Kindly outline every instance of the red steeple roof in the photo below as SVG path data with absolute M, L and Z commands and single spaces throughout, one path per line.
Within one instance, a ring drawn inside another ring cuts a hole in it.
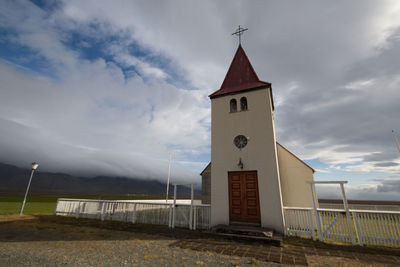
M 267 82 L 260 81 L 249 60 L 245 52 L 240 44 L 230 66 L 223 82 L 220 89 L 213 93 L 208 97 L 214 98 L 218 96 L 250 90 L 254 89 L 258 89 L 261 87 L 270 86 L 271 84 Z

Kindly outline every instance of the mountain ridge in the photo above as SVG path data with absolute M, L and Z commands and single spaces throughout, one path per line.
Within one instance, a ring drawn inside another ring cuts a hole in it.
M 34 174 L 29 192 L 32 195 L 134 195 L 165 196 L 166 184 L 154 179 L 148 179 L 137 177 L 117 177 L 105 176 L 83 177 L 57 172 L 44 172 L 37 170 Z M 30 170 L 8 164 L 0 163 L 0 194 L 24 194 L 29 180 Z M 190 195 L 190 189 L 186 187 L 179 187 L 178 193 L 179 197 Z M 173 195 L 173 189 L 171 184 L 169 193 Z M 196 195 L 201 194 L 200 190 L 195 190 Z

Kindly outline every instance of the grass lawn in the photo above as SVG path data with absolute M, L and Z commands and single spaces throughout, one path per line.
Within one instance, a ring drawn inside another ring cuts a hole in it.
M 57 197 L 45 196 L 28 196 L 25 206 L 24 211 L 25 214 L 50 214 L 54 213 L 57 201 Z M 4 214 L 19 213 L 22 205 L 23 196 L 0 196 L 0 214 Z

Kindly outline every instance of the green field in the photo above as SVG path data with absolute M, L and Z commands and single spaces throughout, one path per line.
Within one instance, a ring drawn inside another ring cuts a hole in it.
M 150 196 L 146 195 L 137 195 L 135 196 L 28 196 L 27 199 L 24 210 L 24 214 L 53 214 L 55 210 L 58 197 L 59 198 L 68 198 L 91 199 L 121 200 L 150 199 L 156 199 L 161 197 Z M 19 213 L 21 206 L 22 206 L 23 196 L 0 196 L 0 214 L 6 214 Z
M 26 214 L 50 214 L 54 213 L 57 201 L 57 197 L 49 197 L 34 196 L 26 198 L 28 199 L 25 205 L 24 212 Z M 19 212 L 22 205 L 23 196 L 0 196 L 0 214 L 20 213 Z

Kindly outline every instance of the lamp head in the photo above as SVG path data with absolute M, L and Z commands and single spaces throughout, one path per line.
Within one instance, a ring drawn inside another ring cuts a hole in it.
M 32 165 L 32 170 L 36 170 L 38 168 L 39 164 L 35 162 L 33 162 Z
M 244 165 L 240 157 L 239 162 L 238 164 L 237 164 L 240 169 L 243 169 Z

